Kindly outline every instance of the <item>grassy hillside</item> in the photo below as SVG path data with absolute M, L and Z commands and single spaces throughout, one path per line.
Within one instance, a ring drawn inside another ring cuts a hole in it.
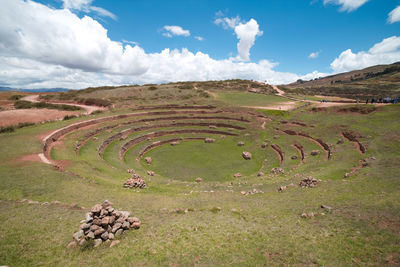
M 306 107 L 290 112 L 247 109 L 240 106 L 257 101 L 274 103 L 283 99 L 271 96 L 246 93 L 246 88 L 223 90 L 207 88 L 210 97 L 201 97 L 198 83 L 196 88 L 185 89 L 172 85 L 89 89 L 74 94 L 79 97 L 97 98 L 112 101 L 116 108 L 98 114 L 26 127 L 11 133 L 0 133 L 0 264 L 12 266 L 161 266 L 295 266 L 350 266 L 367 265 L 371 266 L 396 265 L 400 263 L 399 237 L 400 233 L 400 186 L 398 177 L 400 142 L 399 104 L 382 107 L 358 106 L 316 109 Z M 89 246 L 65 248 L 90 207 L 105 200 L 113 201 L 115 208 L 132 211 L 143 223 L 138 231 L 129 231 L 117 238 L 122 242 L 111 249 L 107 243 L 95 248 Z M 32 156 L 43 151 L 41 139 L 52 131 L 76 123 L 112 116 L 113 120 L 106 120 L 71 131 L 57 140 L 48 154 L 58 168 L 38 161 Z M 125 189 L 122 185 L 130 176 L 126 169 L 131 169 L 144 178 L 148 187 L 144 189 Z M 315 188 L 301 188 L 298 183 L 308 175 L 320 180 Z M 180 137 L 179 145 L 173 146 L 168 142 L 140 155 L 147 147 Z M 343 133 L 350 133 L 367 149 L 364 154 L 359 149 L 359 144 L 343 137 Z M 184 138 L 215 138 L 215 143 L 206 143 L 202 140 L 188 140 Z M 252 160 L 243 160 L 242 151 L 252 152 Z M 278 167 L 284 169 L 284 174 L 270 174 L 271 170 Z M 179 98 L 187 94 L 195 95 L 190 100 L 179 102 Z M 157 91 L 161 97 L 170 94 L 171 98 L 150 99 Z M 120 150 L 133 140 L 139 140 L 131 144 L 123 156 Z M 139 105 L 152 105 L 145 110 L 132 110 Z M 191 101 L 215 106 L 190 106 Z M 283 156 L 282 161 L 272 145 L 279 147 Z M 147 165 L 143 157 L 151 157 L 154 163 Z M 204 178 L 201 183 L 194 182 L 197 177 Z M 164 104 L 176 104 L 180 105 L 168 108 Z M 148 175 L 146 171 L 155 171 L 155 176 Z M 243 175 L 235 179 L 234 174 L 239 172 Z M 162 99 L 162 107 L 154 104 Z M 279 193 L 280 186 L 289 186 Z M 233 95 L 240 94 L 240 102 Z M 305 212 L 308 218 L 300 217 Z M 184 133 L 173 132 L 191 130 Z
M 400 63 L 396 63 L 389 65 L 379 65 L 360 70 L 329 76 L 309 81 L 304 81 L 300 80 L 295 83 L 281 86 L 279 87 L 288 93 L 306 95 L 316 95 L 337 96 L 354 99 L 358 98 L 365 99 L 375 97 L 375 98 L 388 97 L 396 97 L 400 96 Z

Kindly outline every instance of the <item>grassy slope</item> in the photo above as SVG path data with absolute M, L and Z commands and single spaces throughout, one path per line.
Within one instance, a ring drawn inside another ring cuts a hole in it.
M 150 188 L 143 190 L 124 190 L 120 184 L 128 177 L 124 171 L 110 168 L 94 153 L 100 141 L 113 133 L 99 134 L 99 141 L 90 141 L 83 149 L 77 161 L 71 164 L 70 169 L 81 174 L 83 178 L 76 177 L 67 172 L 58 172 L 53 167 L 39 163 L 23 163 L 12 160 L 26 154 L 38 153 L 41 147 L 38 135 L 84 118 L 73 120 L 69 122 L 57 122 L 20 129 L 13 133 L 0 135 L 0 263 L 12 266 L 59 265 L 67 266 L 88 265 L 140 266 L 145 265 L 216 265 L 220 266 L 301 265 L 345 266 L 354 265 L 371 265 L 380 266 L 387 263 L 386 259 L 399 260 L 399 240 L 400 196 L 398 179 L 400 140 L 399 106 L 389 106 L 368 115 L 340 114 L 328 111 L 318 113 L 301 110 L 295 113 L 284 113 L 286 117 L 276 116 L 274 122 L 267 122 L 267 130 L 253 130 L 247 140 L 243 133 L 234 141 L 243 140 L 250 146 L 258 147 L 268 160 L 265 172 L 279 164 L 271 149 L 261 150 L 258 146 L 264 141 L 279 144 L 289 157 L 296 152 L 288 146 L 296 140 L 304 146 L 307 154 L 306 163 L 295 169 L 296 161 L 284 162 L 285 175 L 256 177 L 255 173 L 232 182 L 223 180 L 198 184 L 192 181 L 177 180 L 158 175 L 145 178 Z M 119 245 L 110 249 L 103 246 L 94 250 L 66 249 L 66 245 L 84 217 L 85 210 L 78 210 L 58 205 L 42 206 L 17 203 L 22 198 L 44 201 L 58 200 L 69 205 L 75 203 L 87 207 L 106 199 L 113 201 L 116 207 L 133 211 L 143 222 L 141 229 L 124 234 Z M 335 152 L 331 161 L 325 161 L 322 156 L 312 157 L 308 153 L 320 147 L 308 140 L 280 134 L 279 139 L 273 139 L 275 127 L 300 130 L 332 144 Z M 323 181 L 317 188 L 309 189 L 291 188 L 281 194 L 275 190 L 281 185 L 300 182 L 294 177 L 295 173 L 310 174 Z M 369 147 L 366 155 L 359 154 L 350 142 L 335 146 L 342 128 L 360 132 L 364 137 L 359 139 Z M 197 146 L 197 142 L 185 142 L 176 147 L 165 146 L 149 153 L 158 161 L 164 160 L 167 165 L 169 160 L 183 155 L 171 153 L 172 149 L 185 152 Z M 377 159 L 350 179 L 343 179 L 343 173 L 357 165 L 357 160 L 373 156 Z M 80 134 L 71 134 L 53 155 L 61 158 L 71 153 L 73 144 Z M 279 124 L 281 118 L 288 120 L 299 120 L 316 127 L 310 128 L 291 127 Z M 254 188 L 262 190 L 265 194 L 242 196 L 239 192 Z M 314 219 L 300 219 L 299 214 L 312 211 L 318 214 Z M 170 213 L 175 208 L 194 208 L 187 214 Z M 333 206 L 333 212 L 327 212 L 318 208 L 322 204 Z M 234 145 L 226 145 L 223 149 L 242 150 Z M 212 150 L 217 148 L 219 141 L 204 148 Z M 212 213 L 212 207 L 222 207 L 220 212 Z M 116 154 L 113 147 L 106 152 Z
M 267 95 L 251 93 L 243 92 L 219 92 L 215 94 L 217 95 L 217 100 L 224 102 L 231 105 L 244 106 L 261 106 L 270 105 L 278 102 L 287 102 L 291 100 L 277 96 L 271 95 Z

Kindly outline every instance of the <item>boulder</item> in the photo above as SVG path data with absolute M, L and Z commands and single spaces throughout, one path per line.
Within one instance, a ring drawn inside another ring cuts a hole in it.
M 152 162 L 152 158 L 150 157 L 145 157 L 145 161 L 149 166 Z
M 236 173 L 232 176 L 235 178 L 239 178 L 242 177 L 242 174 L 240 173 Z
M 252 154 L 249 152 L 242 152 L 242 157 L 246 160 L 250 160 L 252 158 Z
M 211 138 L 205 138 L 205 143 L 214 143 L 215 141 L 215 139 Z
M 320 154 L 320 151 L 318 150 L 314 150 L 312 151 L 311 152 L 311 156 L 315 156 Z
M 262 148 L 266 148 L 268 146 L 267 143 L 263 142 L 261 145 Z
M 294 155 L 290 157 L 292 158 L 290 159 L 295 160 L 299 158 L 295 155 Z

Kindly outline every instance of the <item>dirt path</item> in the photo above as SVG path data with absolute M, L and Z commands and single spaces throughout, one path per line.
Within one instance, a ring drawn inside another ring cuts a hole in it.
M 98 110 L 102 111 L 106 109 L 105 107 L 93 106 L 79 104 L 71 103 L 59 102 L 53 101 L 55 102 L 51 101 L 48 103 L 57 104 L 61 104 L 71 106 L 76 106 L 84 109 L 87 111 L 83 114 L 87 115 L 90 114 L 95 111 L 99 111 Z M 37 102 L 41 102 L 39 99 L 39 95 L 30 95 L 23 98 L 21 99 L 23 100 L 32 102 L 37 103 Z

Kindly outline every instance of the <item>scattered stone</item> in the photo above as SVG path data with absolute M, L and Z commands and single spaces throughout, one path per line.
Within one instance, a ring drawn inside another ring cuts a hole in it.
M 246 137 L 251 135 L 249 133 L 245 133 L 244 136 Z
M 298 158 L 298 156 L 294 155 L 292 156 L 291 157 L 292 160 L 297 160 Z
M 244 195 L 259 194 L 263 194 L 264 192 L 255 188 L 249 191 L 242 191 L 241 194 Z
M 239 178 L 242 177 L 242 174 L 240 173 L 236 173 L 232 176 L 235 178 Z
M 301 218 L 307 218 L 307 214 L 306 213 L 302 213 L 301 216 Z
M 242 152 L 242 157 L 246 160 L 250 160 L 252 158 L 252 154 L 249 152 Z
M 209 125 L 209 128 L 211 129 L 215 129 L 218 128 L 214 125 Z
M 125 182 L 123 186 L 126 188 L 141 188 L 141 189 L 146 187 L 146 183 L 145 182 L 141 177 L 137 175 L 137 176 L 132 177 Z M 154 173 L 153 174 L 154 176 Z M 135 177 L 137 178 L 134 178 Z
M 344 142 L 344 140 L 343 139 L 339 139 L 337 142 L 337 144 L 343 144 Z
M 268 146 L 267 143 L 263 142 L 261 145 L 262 148 L 266 148 Z
M 205 143 L 214 143 L 215 141 L 215 139 L 211 138 L 205 138 Z
M 136 229 L 140 229 L 140 220 L 135 217 L 130 217 L 130 212 L 126 211 L 121 211 L 115 210 L 112 206 L 112 202 L 106 200 L 101 204 L 97 204 L 91 208 L 91 212 L 89 212 L 84 216 L 86 218 L 80 226 L 80 230 L 72 235 L 73 241 L 68 244 L 67 247 L 68 248 L 78 245 L 83 246 L 89 240 L 94 240 L 94 247 L 97 247 L 103 243 L 109 243 L 117 236 L 123 233 L 125 228 L 126 231 L 131 228 Z
M 272 168 L 270 172 L 272 174 L 277 175 L 284 174 L 284 170 L 282 168 L 278 167 L 274 168 Z
M 311 152 L 311 156 L 315 156 L 320 154 L 320 151 L 318 150 L 314 150 Z
M 154 176 L 155 173 L 152 171 L 147 171 L 147 174 L 150 176 Z
M 127 169 L 127 173 L 131 173 L 129 174 L 135 173 L 134 169 Z
M 276 135 L 272 138 L 277 139 L 281 138 L 280 137 L 279 135 Z
M 111 242 L 110 247 L 110 248 L 120 243 L 120 241 L 119 240 L 115 240 Z
M 180 142 L 178 141 L 174 141 L 170 143 L 171 146 L 175 146 L 180 144 Z
M 149 166 L 152 162 L 152 158 L 150 157 L 145 157 L 145 161 Z
M 351 174 L 349 173 L 345 173 L 344 176 L 344 178 L 349 178 Z
M 198 183 L 200 183 L 204 180 L 203 179 L 199 177 L 194 180 Z
M 300 183 L 299 184 L 302 188 L 311 187 L 316 187 L 319 182 L 318 180 L 310 176 L 305 177 L 307 178 L 302 179 Z
M 258 177 L 266 175 L 265 174 L 265 173 L 261 171 L 260 170 L 257 174 Z
M 281 186 L 278 188 L 278 192 L 281 192 L 287 189 L 287 186 Z
M 331 211 L 332 209 L 332 207 L 325 205 L 321 205 L 322 210 L 323 209 L 327 209 L 325 210 Z
M 244 146 L 246 144 L 242 141 L 241 141 L 236 144 L 239 146 Z

